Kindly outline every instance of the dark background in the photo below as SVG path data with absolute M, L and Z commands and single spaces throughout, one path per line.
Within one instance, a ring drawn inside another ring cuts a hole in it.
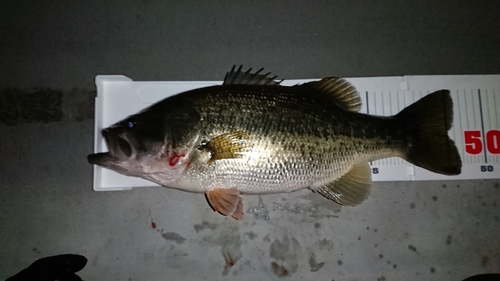
M 221 80 L 234 63 L 256 68 L 264 67 L 283 78 L 317 78 L 327 76 L 353 77 L 452 74 L 500 74 L 500 1 L 297 1 L 138 1 L 0 1 L 0 228 L 0 279 L 10 276 L 40 257 L 65 253 L 81 253 L 90 261 L 80 275 L 86 280 L 151 280 L 218 279 L 265 280 L 280 279 L 276 265 L 285 267 L 293 280 L 459 280 L 469 275 L 500 270 L 499 207 L 499 180 L 385 183 L 375 183 L 370 199 L 357 208 L 341 209 L 308 193 L 246 197 L 246 206 L 261 210 L 238 223 L 213 214 L 202 196 L 161 188 L 99 193 L 92 191 L 92 170 L 85 157 L 93 150 L 93 104 L 95 93 L 94 77 L 99 74 L 123 74 L 135 80 Z

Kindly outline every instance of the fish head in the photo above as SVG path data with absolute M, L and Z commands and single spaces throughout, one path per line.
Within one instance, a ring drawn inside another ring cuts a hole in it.
M 166 159 L 169 154 L 164 125 L 161 119 L 152 120 L 146 115 L 142 114 L 131 116 L 113 125 L 102 130 L 101 133 L 107 145 L 108 152 L 97 153 L 88 155 L 88 159 L 89 163 L 103 167 L 128 176 L 132 176 L 148 178 L 150 174 L 161 173 L 168 173 L 171 167 Z

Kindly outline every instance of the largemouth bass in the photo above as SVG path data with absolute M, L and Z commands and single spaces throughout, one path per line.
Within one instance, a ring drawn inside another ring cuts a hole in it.
M 360 113 L 361 99 L 355 88 L 347 80 L 333 77 L 293 86 L 283 86 L 268 74 L 253 73 L 234 68 L 227 73 L 222 85 L 201 88 L 181 93 L 163 100 L 109 127 L 102 130 L 109 152 L 88 155 L 88 161 L 125 175 L 143 178 L 164 186 L 191 192 L 204 193 L 213 209 L 221 214 L 238 219 L 244 218 L 241 194 L 265 194 L 290 192 L 307 188 L 343 205 L 358 205 L 368 196 L 371 185 L 371 172 L 369 161 L 390 157 L 399 157 L 433 172 L 448 175 L 460 175 L 462 163 L 455 144 L 447 135 L 453 121 L 452 100 L 448 90 L 441 90 L 428 95 L 391 117 L 374 116 Z

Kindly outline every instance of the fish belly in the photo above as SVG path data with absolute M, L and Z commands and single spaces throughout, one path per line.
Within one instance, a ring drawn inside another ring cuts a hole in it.
M 312 144 L 307 145 L 296 143 L 297 149 L 284 149 L 291 146 L 275 145 L 270 145 L 268 141 L 263 141 L 256 145 L 241 158 L 225 159 L 218 160 L 210 164 L 193 164 L 179 183 L 180 189 L 195 192 L 203 192 L 216 188 L 236 188 L 243 194 L 265 194 L 290 192 L 306 188 L 314 188 L 331 182 L 347 172 L 352 165 L 362 160 L 362 156 L 357 154 L 354 150 L 350 151 L 343 148 L 337 149 L 331 146 Z M 305 151 L 299 149 L 311 149 Z

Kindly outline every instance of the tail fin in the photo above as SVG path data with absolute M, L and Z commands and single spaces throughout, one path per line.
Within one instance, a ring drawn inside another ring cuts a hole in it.
M 449 138 L 447 132 L 451 127 L 453 119 L 453 104 L 449 90 L 441 90 L 430 94 L 409 106 L 395 116 L 406 128 L 410 135 L 410 147 L 405 159 L 411 163 L 437 173 L 448 175 L 457 175 L 461 173 L 462 162 L 454 141 Z

